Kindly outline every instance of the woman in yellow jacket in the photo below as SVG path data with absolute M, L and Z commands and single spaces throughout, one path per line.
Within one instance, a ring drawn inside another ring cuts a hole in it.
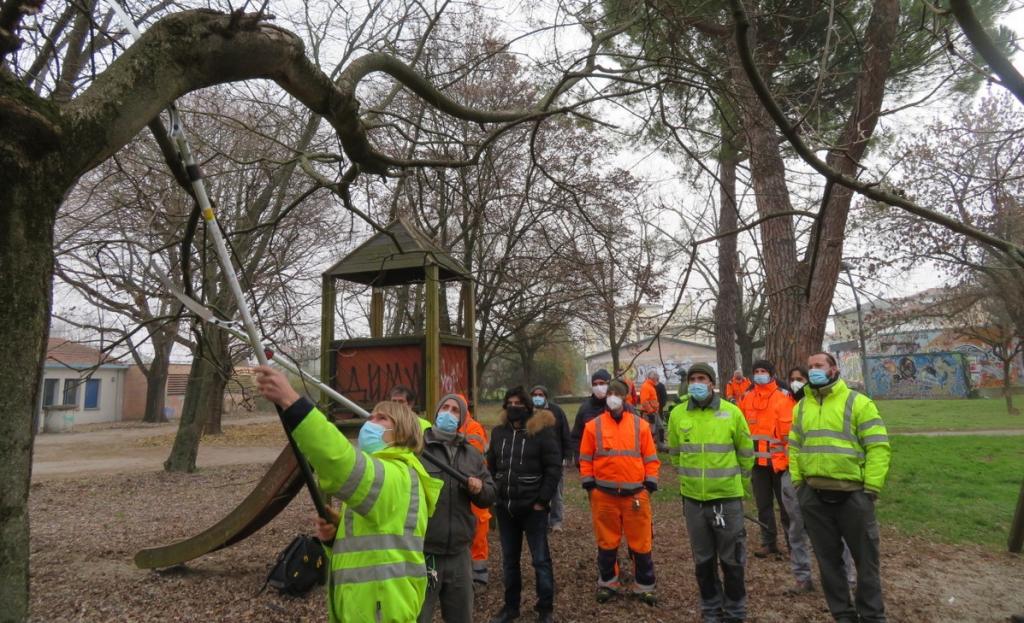
M 389 401 L 378 403 L 360 431 L 358 450 L 308 399 L 299 397 L 281 371 L 265 366 L 257 367 L 257 383 L 261 395 L 282 408 L 282 420 L 317 475 L 322 490 L 344 501 L 335 526 L 318 518 L 318 533 L 331 549 L 328 583 L 328 609 L 330 622 L 355 621 L 390 623 L 408 623 L 416 620 L 424 599 L 428 580 L 423 549 L 428 517 L 432 515 L 443 482 L 429 476 L 415 454 L 422 446 L 422 433 L 416 416 L 407 406 Z

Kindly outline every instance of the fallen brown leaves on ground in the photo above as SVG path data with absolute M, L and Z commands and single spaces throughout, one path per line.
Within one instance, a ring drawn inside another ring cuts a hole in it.
M 259 592 L 271 563 L 296 534 L 311 531 L 313 509 L 304 491 L 273 522 L 245 541 L 170 570 L 138 570 L 131 561 L 137 550 L 186 538 L 214 523 L 237 505 L 267 470 L 266 464 L 207 469 L 194 474 L 142 473 L 55 480 L 33 484 L 30 501 L 32 524 L 31 561 L 32 620 L 41 622 L 92 621 L 241 621 L 272 622 L 327 621 L 322 588 L 303 598 L 282 597 L 272 590 Z M 1024 611 L 1024 562 L 1018 557 L 977 548 L 941 545 L 883 530 L 882 573 L 890 622 L 1004 621 L 1015 612 Z M 678 497 L 673 491 L 661 491 L 655 505 L 655 551 L 659 604 L 654 608 L 624 597 L 600 606 L 594 601 L 596 551 L 590 528 L 590 518 L 578 495 L 571 496 L 564 531 L 551 536 L 557 586 L 556 619 L 563 622 L 686 622 L 699 620 L 698 595 Z M 793 597 L 782 594 L 792 583 L 787 559 L 750 559 L 747 566 L 750 622 L 829 622 L 821 592 Z M 486 621 L 501 607 L 500 556 L 496 532 L 491 534 L 491 586 L 477 598 L 474 620 Z M 533 584 L 528 554 L 524 553 L 523 621 L 532 620 Z M 575 492 L 579 478 L 569 472 L 566 487 Z M 756 526 L 748 530 L 749 546 L 756 545 Z

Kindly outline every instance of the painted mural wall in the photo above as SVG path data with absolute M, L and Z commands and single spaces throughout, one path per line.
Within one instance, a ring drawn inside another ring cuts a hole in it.
M 921 353 L 875 356 L 867 356 L 867 393 L 875 399 L 919 398 L 965 398 L 969 396 L 968 364 L 964 355 L 957 352 L 928 352 Z

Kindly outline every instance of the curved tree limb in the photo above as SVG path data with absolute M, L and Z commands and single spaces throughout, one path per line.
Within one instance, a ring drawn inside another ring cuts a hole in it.
M 1007 254 L 1016 263 L 1024 267 L 1024 249 L 1013 243 L 966 224 L 932 209 L 920 205 L 898 194 L 881 190 L 876 184 L 862 182 L 839 172 L 818 157 L 813 150 L 801 138 L 798 130 L 787 118 L 765 82 L 754 61 L 747 34 L 751 24 L 740 0 L 730 0 L 733 10 L 737 48 L 742 66 L 758 98 L 781 132 L 800 157 L 827 180 L 874 200 L 899 208 L 975 240 L 985 245 Z
M 999 49 L 989 36 L 967 0 L 950 0 L 950 11 L 975 50 L 980 54 L 1000 80 L 1000 84 L 1009 90 L 1020 102 L 1024 105 L 1024 79 L 1009 60 Z

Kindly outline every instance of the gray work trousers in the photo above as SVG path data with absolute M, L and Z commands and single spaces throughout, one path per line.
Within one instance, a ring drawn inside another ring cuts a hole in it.
M 805 583 L 811 580 L 811 572 L 810 555 L 808 539 L 797 499 L 797 493 L 792 484 L 790 472 L 787 470 L 781 474 L 782 498 L 782 503 L 789 517 L 788 538 L 790 546 L 790 559 L 792 572 L 797 582 Z
M 806 529 L 814 548 L 820 571 L 822 586 L 830 612 L 836 621 L 845 622 L 882 623 L 886 622 L 880 576 L 879 527 L 875 516 L 874 503 L 863 490 L 846 493 L 815 490 L 805 484 L 796 492 Z M 850 589 L 843 563 L 843 541 L 849 546 L 856 567 L 857 579 L 854 602 L 850 598 Z
M 811 579 L 810 548 L 804 523 L 797 498 L 797 493 L 792 483 L 790 474 L 788 470 L 782 474 L 782 498 L 783 504 L 789 516 L 790 523 L 788 533 L 791 550 L 790 554 L 791 568 L 795 578 L 799 582 L 805 582 Z M 843 547 L 843 566 L 847 579 L 851 586 L 856 586 L 856 567 L 849 549 L 844 540 Z
M 564 513 L 565 509 L 564 500 L 564 484 L 565 478 L 559 478 L 557 489 L 550 503 L 549 528 L 562 523 L 564 519 Z
M 431 623 L 436 605 L 440 600 L 442 619 L 445 623 L 472 623 L 473 603 L 474 597 L 470 551 L 468 547 L 459 553 L 450 555 L 425 554 L 428 572 L 428 586 L 424 602 L 418 618 L 418 623 Z M 436 580 L 433 575 L 436 571 Z
M 746 618 L 746 594 L 744 573 L 746 560 L 746 534 L 741 500 L 709 502 L 698 502 L 684 497 L 683 502 L 685 519 L 695 566 L 695 572 L 700 593 L 702 615 L 705 623 L 717 623 L 724 618 L 742 620 Z M 721 566 L 721 577 L 716 566 Z

